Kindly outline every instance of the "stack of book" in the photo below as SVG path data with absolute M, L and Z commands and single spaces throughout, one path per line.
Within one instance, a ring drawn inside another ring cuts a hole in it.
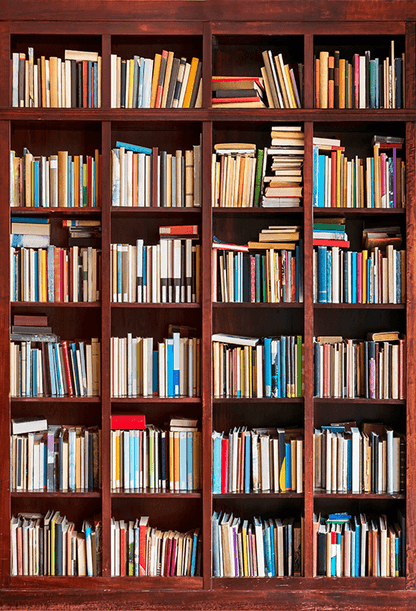
M 212 518 L 213 573 L 214 577 L 268 577 L 299 576 L 303 575 L 303 518 L 296 520 L 292 517 L 283 519 L 254 517 L 252 522 L 222 511 L 214 511 Z
M 256 161 L 256 145 L 248 143 L 220 143 L 214 145 L 214 150 L 212 162 L 212 207 L 250 207 L 254 205 L 255 185 L 258 170 L 261 165 L 258 155 L 263 156 L 263 151 L 258 151 Z
M 126 337 L 111 337 L 111 397 L 149 397 L 156 396 L 164 398 L 195 397 L 200 395 L 200 338 L 195 338 L 195 331 L 186 327 L 178 327 L 169 325 L 169 337 L 156 344 L 153 337 L 133 337 L 133 333 L 128 333 Z
M 228 435 L 214 431 L 212 435 L 213 445 L 213 477 L 212 490 L 213 494 L 272 492 L 277 493 L 291 491 L 299 493 L 303 491 L 303 429 L 263 428 L 256 428 L 250 431 L 245 427 L 235 427 L 230 430 Z
M 405 476 L 405 436 L 380 423 L 363 422 L 359 430 L 356 421 L 341 423 L 335 423 L 315 429 L 313 442 L 314 446 L 314 489 L 337 493 L 383 493 L 392 494 L 404 492 Z
M 195 576 L 201 574 L 202 543 L 198 528 L 182 533 L 175 530 L 162 530 L 149 526 L 149 516 L 142 516 L 134 520 L 111 519 L 111 576 Z
M 397 332 L 367 333 L 367 341 L 358 339 L 344 339 L 340 336 L 319 336 L 314 342 L 314 391 L 315 397 L 324 398 L 356 398 L 361 397 L 371 399 L 404 399 L 406 363 L 406 339 Z
M 265 99 L 264 83 L 262 78 L 246 76 L 245 77 L 235 76 L 212 76 L 212 104 L 213 108 L 262 108 L 266 106 Z
M 202 62 L 194 56 L 189 63 L 186 57 L 175 58 L 172 51 L 163 50 L 162 53 L 156 53 L 153 59 L 141 57 L 136 55 L 131 59 L 123 59 L 115 54 L 111 54 L 111 108 L 200 108 L 202 104 Z
M 194 145 L 192 149 L 183 151 L 177 150 L 173 153 L 159 151 L 158 147 L 149 148 L 133 144 L 116 141 L 116 147 L 111 152 L 112 194 L 112 206 L 145 207 L 200 207 L 202 202 L 201 185 L 201 144 Z
M 213 349 L 213 378 L 214 398 L 279 398 L 284 397 L 291 398 L 303 396 L 303 359 L 304 349 L 301 336 L 282 336 L 274 338 L 266 337 L 262 339 L 253 337 L 246 337 L 220 333 L 212 335 Z
M 303 103 L 301 103 L 303 87 L 303 64 L 299 63 L 289 67 L 289 64 L 284 64 L 282 52 L 273 57 L 271 50 L 265 50 L 262 55 L 265 66 L 261 68 L 265 88 L 267 96 L 267 100 L 269 108 L 301 108 Z
M 101 220 L 85 219 L 64 219 L 61 226 L 68 229 L 68 242 L 69 246 L 92 247 L 100 248 L 101 244 L 102 231 L 101 226 Z
M 313 205 L 320 207 L 377 208 L 405 208 L 405 163 L 399 155 L 403 145 L 403 138 L 396 137 L 374 136 L 373 141 L 373 157 L 359 158 L 357 154 L 353 159 L 347 159 L 345 152 L 345 147 L 341 145 L 341 139 L 313 137 Z M 387 155 L 390 149 L 391 156 Z
M 50 242 L 50 228 L 49 219 L 40 217 L 36 218 L 30 217 L 12 216 L 11 221 L 11 227 L 10 244 L 11 248 L 28 248 L 32 249 L 37 248 L 44 248 L 49 246 Z
M 24 146 L 22 157 L 17 156 L 14 150 L 10 150 L 10 207 L 101 207 L 101 155 L 97 149 L 94 156 L 82 155 L 71 155 L 66 151 L 61 151 L 48 157 L 44 156 L 35 156 Z
M 192 243 L 199 238 L 197 225 L 180 225 L 159 227 L 160 240 L 159 244 L 146 246 L 143 239 L 137 239 L 136 245 L 122 244 L 111 244 L 111 283 L 110 292 L 113 302 L 164 303 L 192 303 L 199 302 L 200 296 L 200 245 Z
M 101 254 L 95 247 L 82 248 L 75 246 L 66 249 L 51 245 L 46 248 L 19 248 L 11 247 L 10 257 L 11 289 L 11 301 L 40 302 L 94 302 L 99 300 L 99 271 L 101 263 Z
M 401 512 L 397 510 L 397 519 L 390 520 L 386 515 L 376 515 L 369 517 L 362 513 L 352 516 L 345 513 L 330 514 L 326 519 L 319 515 L 314 517 L 314 574 L 319 576 L 336 577 L 397 577 L 405 575 L 405 519 Z
M 301 204 L 303 195 L 302 180 L 302 173 L 304 154 L 304 136 L 301 126 L 290 126 L 281 125 L 271 127 L 271 147 L 264 149 L 263 156 L 263 166 L 260 185 L 260 205 L 264 207 L 295 207 Z
M 371 59 L 370 49 L 362 55 L 355 53 L 349 61 L 340 57 L 340 51 L 336 50 L 333 55 L 326 51 L 322 51 L 315 58 L 315 108 L 372 108 L 399 109 L 405 107 L 405 53 L 400 57 L 395 57 L 395 47 L 393 39 L 390 46 L 390 55 L 383 60 L 378 58 Z
M 20 513 L 16 516 L 12 516 L 10 524 L 10 543 L 11 557 L 10 573 L 13 577 L 17 575 L 40 576 L 96 576 L 101 575 L 102 554 L 102 528 L 100 520 L 84 520 L 79 531 L 75 530 L 75 523 L 69 520 L 58 511 L 49 510 L 45 515 L 38 513 Z
M 329 218 L 319 218 L 318 222 L 314 222 L 313 227 L 313 245 L 318 247 L 318 248 L 322 246 L 327 247 L 335 246 L 340 247 L 349 247 L 349 242 L 347 233 L 345 231 L 345 218 L 327 217 Z
M 223 243 L 214 237 L 212 248 L 212 279 L 213 301 L 218 302 L 262 303 L 299 302 L 303 301 L 303 241 L 299 239 L 300 226 L 270 226 L 259 234 L 258 241 L 248 242 L 247 246 Z M 257 252 L 251 254 L 251 250 L 266 250 L 265 254 Z
M 200 432 L 197 428 L 197 419 L 171 418 L 169 430 L 162 430 L 152 425 L 146 425 L 144 415 L 112 415 L 111 420 L 111 463 L 110 486 L 113 491 L 133 492 L 142 490 L 151 491 L 168 490 L 172 492 L 188 492 L 200 489 Z
M 60 341 L 58 337 L 50 333 L 43 333 L 43 327 L 38 330 L 33 327 L 29 333 L 16 332 L 12 330 L 10 348 L 11 375 L 10 384 L 10 392 L 12 397 L 40 397 L 44 396 L 61 397 L 67 396 L 76 397 L 99 396 L 100 392 L 100 343 L 97 338 L 92 338 L 90 344 L 83 341 L 76 342 L 66 341 Z
M 12 419 L 11 452 L 11 489 L 18 492 L 35 491 L 85 492 L 99 489 L 101 485 L 101 430 L 97 427 L 54 425 L 48 424 L 45 418 L 41 417 Z
M 389 243 L 391 234 L 383 231 L 384 228 L 372 228 L 363 232 L 363 243 L 367 246 L 362 252 L 342 251 L 339 246 L 319 246 L 314 250 L 313 267 L 313 293 L 314 301 L 320 303 L 389 303 L 393 304 L 404 303 L 406 298 L 405 265 L 406 252 L 397 250 Z M 390 239 L 396 244 L 401 244 L 401 234 L 394 231 L 394 236 Z M 400 231 L 400 228 L 385 228 Z M 381 247 L 375 245 L 380 243 Z
M 96 51 L 65 50 L 64 59 L 52 56 L 48 60 L 43 55 L 35 61 L 33 48 L 29 46 L 26 60 L 26 54 L 22 52 L 12 52 L 12 79 L 11 83 L 12 107 L 26 107 L 97 108 L 101 107 L 101 58 Z

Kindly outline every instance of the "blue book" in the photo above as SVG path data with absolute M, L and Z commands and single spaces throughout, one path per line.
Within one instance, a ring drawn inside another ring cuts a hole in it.
M 193 432 L 188 430 L 187 435 L 186 457 L 187 469 L 187 490 L 192 492 L 193 488 Z
M 328 250 L 327 255 L 327 269 L 326 273 L 327 287 L 327 302 L 330 303 L 332 302 L 332 250 Z
M 264 337 L 264 375 L 265 393 L 265 397 L 272 397 L 271 391 L 272 387 L 271 372 L 271 338 Z
M 172 333 L 173 341 L 173 396 L 178 397 L 180 396 L 180 333 L 176 332 Z
M 143 87 L 143 102 L 142 107 L 146 108 L 150 108 L 151 90 L 152 77 L 153 67 L 153 60 L 151 59 L 145 58 L 141 61 L 144 61 Z
M 272 565 L 271 556 L 270 533 L 270 528 L 266 523 L 263 532 L 263 544 L 264 548 L 265 568 L 265 577 L 272 577 Z
M 30 396 L 37 397 L 37 350 L 33 350 L 32 353 L 32 368 L 31 366 L 32 372 L 32 395 Z
M 358 577 L 359 575 L 360 577 L 360 524 L 359 517 L 355 516 L 354 515 L 355 533 L 355 572 L 354 576 Z
M 39 207 L 39 159 L 34 159 L 34 205 L 35 207 Z
M 247 434 L 245 437 L 245 456 L 244 479 L 244 493 L 249 494 L 251 490 L 251 435 Z
M 173 360 L 174 354 L 173 339 L 168 338 L 165 342 L 166 348 L 167 376 L 167 398 L 174 396 L 173 371 Z
M 54 348 L 54 363 L 56 375 L 57 391 L 57 396 L 61 397 L 64 396 L 64 390 L 59 363 L 59 346 L 58 342 L 53 344 Z
M 348 265 L 349 260 L 348 253 L 344 251 L 344 258 L 343 275 L 344 297 L 344 301 L 345 303 L 349 303 L 348 292 L 348 287 L 349 281 L 348 283 L 349 264 Z
M 154 349 L 153 354 L 153 367 L 152 371 L 153 375 L 153 383 L 152 387 L 153 395 L 158 395 L 158 351 Z
M 61 428 L 58 435 L 58 452 L 59 460 L 58 458 L 59 470 L 59 491 L 63 491 L 63 431 Z
M 352 293 L 352 298 L 351 302 L 353 303 L 357 303 L 357 252 L 352 252 L 351 255 L 351 276 L 352 288 L 351 295 Z
M 370 60 L 370 101 L 369 99 L 370 104 L 369 108 L 376 108 L 376 81 L 378 78 L 378 72 L 376 75 L 376 67 L 375 60 Z
M 392 158 L 388 158 L 388 203 L 387 207 L 389 208 L 393 208 L 394 206 L 394 177 L 393 160 Z
M 327 286 L 327 246 L 318 246 L 318 303 L 328 303 Z
M 149 155 L 153 154 L 152 153 L 152 149 L 138 145 L 123 142 L 117 141 L 116 143 L 116 147 L 131 151 L 137 153 L 143 153 Z
M 276 576 L 276 573 L 275 568 L 276 564 L 274 538 L 274 528 L 273 521 L 271 518 L 269 521 L 269 534 L 270 538 L 271 558 L 271 566 L 270 566 L 272 577 Z
M 180 489 L 182 491 L 187 491 L 187 431 L 179 431 L 179 467 Z
M 54 360 L 53 353 L 53 344 L 50 342 L 48 342 L 47 347 L 48 351 L 49 371 L 50 375 L 51 391 L 51 395 L 56 398 L 57 394 L 57 393 L 55 381 Z
M 190 576 L 195 576 L 196 562 L 197 549 L 198 545 L 198 540 L 199 530 L 198 528 L 194 530 L 193 540 L 192 551 Z
M 286 481 L 286 490 L 292 490 L 291 464 L 291 448 L 290 443 L 285 443 L 285 461 L 286 473 L 285 477 Z
M 276 349 L 275 372 L 277 382 L 276 389 L 276 398 L 282 398 L 281 370 L 281 340 L 277 338 L 276 343 Z
M 77 360 L 76 345 L 74 341 L 70 346 L 71 352 L 72 350 L 72 355 L 74 370 L 74 380 L 75 384 L 76 396 L 81 396 L 81 388 L 80 384 L 81 384 L 80 376 L 82 376 L 82 374 L 78 369 L 78 362 Z M 80 351 L 80 358 L 81 356 L 81 349 Z
M 281 336 L 281 356 L 280 360 L 281 376 L 281 397 L 284 398 L 287 396 L 286 389 L 286 336 Z
M 139 64 L 138 85 L 137 107 L 140 108 L 143 106 L 143 89 L 144 67 L 144 58 L 140 58 L 139 56 L 134 56 L 135 61 L 137 59 Z
M 221 484 L 222 470 L 221 472 L 222 464 L 222 445 L 223 433 L 221 433 L 214 431 L 212 435 L 213 443 L 213 462 L 212 471 L 213 469 L 212 478 L 212 494 L 221 494 Z
M 375 108 L 380 108 L 379 99 L 379 58 L 375 58 L 373 61 L 375 62 L 375 76 L 376 74 L 375 81 Z
M 14 225 L 14 223 L 21 223 L 42 224 L 49 224 L 49 220 L 48 218 L 36 217 L 24 217 L 26 216 L 18 217 L 13 216 L 11 217 L 11 221 Z
M 319 170 L 319 148 L 317 145 L 313 145 L 313 201 L 313 206 L 316 207 L 319 205 L 318 200 L 318 192 Z
M 356 568 L 355 555 L 356 557 L 356 534 L 354 525 L 352 524 L 350 528 L 351 530 L 351 577 L 352 577 L 356 576 L 355 572 Z
M 325 155 L 319 155 L 319 159 L 318 182 L 318 207 L 325 207 Z

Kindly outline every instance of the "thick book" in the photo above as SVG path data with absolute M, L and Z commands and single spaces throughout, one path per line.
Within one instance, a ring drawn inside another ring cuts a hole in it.
M 137 414 L 116 414 L 111 416 L 111 429 L 117 430 L 120 429 L 141 430 L 146 428 L 146 420 L 145 415 Z
M 11 423 L 11 433 L 14 435 L 18 435 L 27 433 L 44 431 L 48 429 L 47 421 L 44 416 L 28 416 L 26 417 L 12 418 Z

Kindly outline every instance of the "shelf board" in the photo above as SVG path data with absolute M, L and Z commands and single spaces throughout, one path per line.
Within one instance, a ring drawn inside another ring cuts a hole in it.
M 167 309 L 201 309 L 201 303 L 129 303 L 119 303 L 111 302 L 111 308 L 125 308 L 152 309 Z
M 388 404 L 395 405 L 404 405 L 407 401 L 404 399 L 378 399 L 356 398 L 322 398 L 314 397 L 313 400 L 316 403 L 330 404 L 335 403 L 340 403 L 345 404 L 350 403 L 370 405 Z
M 223 215 L 255 215 L 264 214 L 273 215 L 303 214 L 304 208 L 302 207 L 282 207 L 266 208 L 260 207 L 238 208 L 228 208 L 212 207 L 213 214 L 222 216 Z
M 201 214 L 201 207 L 131 207 L 124 206 L 126 207 L 111 206 L 111 213 L 113 216 L 137 215 L 180 215 L 184 213 L 187 215 L 190 214 Z
M 51 216 L 64 216 L 93 215 L 101 215 L 102 208 L 98 207 L 64 208 L 66 207 L 57 208 L 53 207 L 44 207 L 40 208 L 30 207 L 10 207 L 11 215 L 17 214 L 21 215 L 22 214 L 30 216 L 36 216 L 40 215 Z
M 11 492 L 11 497 L 14 498 L 56 498 L 101 498 L 101 492 L 97 491 L 79 492 L 69 492 L 57 491 L 49 492 L 43 491 L 19 492 L 13 491 L 15 492 Z
M 10 302 L 12 307 L 39 308 L 39 307 L 58 308 L 101 308 L 101 302 L 35 302 L 15 301 Z
M 324 491 L 318 490 L 314 490 L 314 497 L 317 498 L 334 499 L 332 498 L 339 499 L 349 499 L 372 500 L 374 499 L 379 500 L 404 500 L 406 497 L 406 495 L 402 493 L 389 494 L 385 493 L 359 493 L 355 494 L 351 492 L 344 492 L 346 493 L 338 492 L 331 493 Z
M 128 589 L 139 590 L 158 590 L 162 589 L 177 590 L 189 590 L 202 589 L 203 582 L 202 577 L 135 577 L 131 576 L 123 577 L 103 577 L 55 576 L 14 576 L 10 578 L 11 586 L 15 588 L 36 588 L 53 589 L 72 588 L 87 589 L 106 588 L 128 590 Z
M 303 303 L 295 302 L 287 303 L 283 302 L 275 303 L 249 303 L 219 302 L 213 302 L 212 307 L 216 309 L 229 308 L 247 308 L 251 309 L 255 308 L 268 309 L 303 309 L 304 305 Z
M 213 498 L 218 500 L 225 499 L 244 499 L 257 498 L 266 499 L 284 499 L 289 498 L 302 500 L 305 494 L 289 491 L 291 492 L 281 492 L 277 493 L 273 492 L 261 492 L 239 493 L 229 493 L 213 494 Z
M 12 403 L 18 403 L 22 402 L 27 403 L 53 403 L 60 402 L 83 403 L 101 403 L 101 397 L 72 397 L 66 396 L 64 397 L 12 397 L 11 400 Z
M 387 309 L 394 310 L 406 310 L 406 304 L 364 304 L 356 303 L 352 304 L 348 303 L 314 303 L 313 307 L 317 309 L 350 309 L 357 310 L 355 309 L 372 310 L 383 310 Z
M 115 403 L 134 404 L 138 403 L 153 404 L 171 404 L 188 403 L 201 404 L 201 397 L 181 397 L 175 398 L 145 397 L 137 397 L 135 398 L 131 397 L 127 398 L 125 397 L 121 398 L 113 397 L 111 399 L 111 403 Z
M 313 215 L 318 217 L 323 216 L 368 216 L 391 215 L 405 215 L 407 209 L 403 208 L 363 208 L 332 208 L 313 207 Z
M 228 398 L 213 398 L 213 404 L 218 405 L 239 402 L 237 403 L 258 404 L 265 404 L 282 403 L 284 404 L 289 403 L 303 403 L 304 397 L 286 398 L 244 398 L 230 397 Z
M 225 578 L 214 577 L 212 581 L 214 589 L 235 590 L 233 589 L 252 590 L 262 590 L 277 589 L 281 588 L 285 590 L 353 590 L 369 589 L 380 590 L 405 590 L 405 577 L 399 577 L 382 578 L 368 577 L 363 577 L 351 578 L 347 577 L 339 578 L 317 577 L 309 579 L 301 577 L 257 577 Z
M 112 491 L 111 496 L 112 499 L 119 498 L 144 498 L 183 499 L 198 499 L 203 497 L 201 491 L 194 491 L 172 492 L 168 490 L 164 491 L 162 490 L 152 491 L 149 489 L 146 491 L 136 492 L 134 491 L 130 492 L 122 491 L 118 492 Z

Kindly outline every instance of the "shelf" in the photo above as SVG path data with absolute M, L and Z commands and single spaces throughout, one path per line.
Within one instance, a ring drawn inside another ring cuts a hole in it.
M 239 493 L 235 493 L 213 494 L 213 498 L 217 500 L 226 499 L 265 499 L 274 499 L 272 500 L 281 499 L 285 499 L 289 498 L 302 500 L 305 494 L 290 491 L 288 492 L 281 492 L 277 493 L 273 492 L 261 492 Z
M 313 214 L 316 216 L 347 216 L 345 217 L 354 216 L 371 216 L 394 215 L 406 215 L 406 208 L 397 208 L 393 209 L 381 208 L 329 208 L 313 207 Z
M 278 207 L 274 208 L 252 207 L 248 208 L 233 208 L 213 207 L 212 210 L 214 215 L 226 216 L 227 215 L 235 216 L 242 215 L 278 215 L 286 216 L 289 214 L 303 214 L 304 208 L 302 207 L 288 207 L 282 208 Z
M 320 499 L 324 498 L 333 499 L 344 499 L 367 500 L 404 500 L 407 496 L 403 493 L 388 494 L 386 493 L 360 493 L 354 494 L 351 492 L 347 492 L 343 493 L 339 492 L 335 492 L 331 493 L 319 490 L 314 490 L 314 497 Z
M 61 402 L 80 403 L 93 403 L 97 404 L 101 402 L 101 397 L 68 397 L 70 396 L 62 397 L 42 397 L 12 397 L 11 400 L 12 403 L 51 403 Z
M 217 405 L 232 403 L 255 404 L 276 404 L 299 403 L 303 403 L 304 399 L 303 397 L 289 398 L 244 398 L 230 397 L 228 398 L 214 398 L 213 403 Z
M 122 207 L 114 206 L 110 208 L 112 216 L 144 215 L 153 216 L 151 215 L 162 216 L 168 215 L 195 214 L 201 214 L 201 207 L 137 207 Z
M 389 405 L 404 405 L 407 401 L 404 399 L 378 399 L 356 398 L 322 398 L 314 397 L 313 399 L 315 403 L 326 403 L 330 404 L 335 403 L 348 404 L 348 403 L 368 405 L 377 405 L 382 404 Z
M 212 305 L 214 309 L 233 308 L 242 308 L 255 309 L 259 308 L 264 309 L 303 309 L 304 305 L 303 303 L 294 302 L 288 303 L 284 302 L 274 303 L 240 303 L 226 302 L 228 303 L 220 302 L 214 302 Z
M 301 577 L 262 577 L 220 578 L 217 577 L 213 579 L 213 585 L 214 589 L 230 590 L 244 589 L 242 590 L 261 590 L 278 589 L 282 588 L 286 591 L 301 589 L 302 590 L 312 590 L 316 589 L 323 590 L 349 590 L 353 588 L 357 590 L 370 588 L 380 590 L 405 590 L 405 579 L 393 577 L 389 578 L 361 577 L 355 578 L 317 577 L 312 579 L 308 579 Z
M 46 588 L 50 589 L 73 588 L 110 588 L 127 590 L 131 589 L 138 590 L 158 590 L 162 589 L 187 590 L 201 589 L 203 581 L 201 577 L 135 577 L 131 576 L 123 577 L 105 577 L 51 576 L 15 576 L 10 578 L 12 587 L 23 588 Z
M 201 397 L 187 397 L 169 398 L 151 397 L 121 398 L 111 397 L 111 403 L 136 404 L 136 403 L 153 404 L 177 404 L 184 403 L 201 404 Z
M 148 489 L 147 491 L 137 492 L 134 491 L 130 492 L 123 491 L 119 492 L 113 491 L 111 492 L 111 496 L 113 499 L 118 498 L 140 498 L 142 499 L 147 498 L 174 499 L 183 499 L 185 500 L 190 498 L 197 499 L 202 497 L 202 493 L 200 491 L 184 492 L 172 492 L 167 490 L 165 491 L 161 490 L 155 491 Z
M 201 303 L 129 303 L 118 303 L 112 302 L 111 305 L 112 308 L 116 308 L 127 309 L 131 308 L 136 309 L 183 309 L 201 309 Z
M 46 499 L 55 498 L 69 498 L 73 499 L 90 498 L 101 498 L 101 491 L 87 492 L 66 492 L 60 491 L 46 492 L 47 491 L 18 492 L 14 491 L 10 493 L 12 498 L 42 498 Z
M 101 215 L 102 209 L 97 207 L 67 208 L 43 207 L 44 208 L 26 207 L 10 207 L 11 216 L 15 214 L 32 216 L 60 216 L 97 215 Z
M 317 309 L 340 309 L 349 310 L 347 309 L 355 310 L 359 309 L 368 310 L 383 310 L 387 309 L 392 310 L 406 310 L 406 304 L 362 304 L 356 303 L 352 304 L 348 303 L 314 303 L 313 307 Z
M 51 308 L 100 308 L 102 304 L 99 302 L 35 302 L 15 301 L 10 302 L 11 307 L 37 308 L 41 307 L 42 308 L 46 307 Z

